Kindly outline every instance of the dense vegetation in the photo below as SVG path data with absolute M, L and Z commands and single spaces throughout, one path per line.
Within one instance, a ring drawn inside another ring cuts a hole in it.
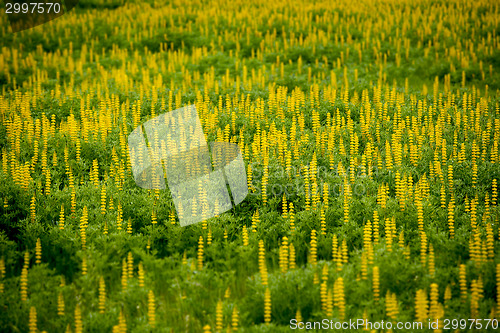
M 500 18 L 498 1 L 430 1 L 230 0 L 122 1 L 82 0 L 74 10 L 42 26 L 12 34 L 6 14 L 1 15 L 0 87 L 0 332 L 229 332 L 287 332 L 292 318 L 304 321 L 360 319 L 427 323 L 428 319 L 500 318 L 500 284 L 498 182 L 500 175 Z M 140 189 L 132 177 L 126 137 L 133 129 L 154 116 L 195 103 L 208 141 L 230 141 L 242 148 L 251 192 L 245 201 L 230 211 L 198 224 L 181 227 L 169 192 Z

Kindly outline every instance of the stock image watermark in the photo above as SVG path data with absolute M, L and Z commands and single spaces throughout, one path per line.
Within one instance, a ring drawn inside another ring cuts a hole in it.
M 289 328 L 293 330 L 382 330 L 409 330 L 414 331 L 419 330 L 430 329 L 434 330 L 441 329 L 447 330 L 451 329 L 455 330 L 459 329 L 463 330 L 467 329 L 470 330 L 474 329 L 479 330 L 498 330 L 499 324 L 497 319 L 429 319 L 425 322 L 415 321 L 398 322 L 386 321 L 371 321 L 367 319 L 350 319 L 347 321 L 336 321 L 326 318 L 319 321 L 308 321 L 304 322 L 291 318 Z
M 136 127 L 128 136 L 129 153 L 134 180 L 137 186 L 146 189 L 165 190 L 168 185 L 181 226 L 185 226 L 203 221 L 223 213 L 242 202 L 248 194 L 247 178 L 242 153 L 237 144 L 226 142 L 206 142 L 202 126 L 195 105 L 190 105 L 158 116 Z
M 51 21 L 63 15 L 71 10 L 78 4 L 79 0 L 52 0 L 48 1 L 44 0 L 7 0 L 3 2 L 3 7 L 1 12 L 5 14 L 9 20 L 12 32 L 17 32 L 35 27 Z

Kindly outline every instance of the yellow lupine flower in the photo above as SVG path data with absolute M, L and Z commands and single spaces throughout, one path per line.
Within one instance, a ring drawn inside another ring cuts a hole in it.
M 32 196 L 31 200 L 30 209 L 30 214 L 31 222 L 35 222 L 36 220 L 36 200 L 35 196 Z
M 219 300 L 217 303 L 216 310 L 216 331 L 220 332 L 222 330 L 223 326 L 223 306 L 222 301 Z
M 207 235 L 207 245 L 211 245 L 212 243 L 212 233 L 211 228 L 210 228 Z M 203 229 L 203 226 L 202 227 Z
M 426 322 L 426 321 L 428 317 L 428 303 L 427 294 L 424 290 L 420 289 L 416 291 L 415 306 L 415 310 L 416 312 L 415 319 L 420 322 Z
M 35 254 L 35 259 L 36 264 L 40 264 L 41 263 L 42 255 L 42 247 L 41 243 L 40 238 L 38 238 L 36 243 Z
M 470 314 L 471 318 L 477 319 L 479 314 L 479 301 L 481 297 L 481 289 L 478 281 L 474 279 L 471 283 L 471 287 L 470 308 Z
M 436 283 L 432 283 L 430 287 L 430 296 L 429 313 L 429 317 L 432 319 L 441 319 L 444 314 L 444 310 L 442 306 L 438 301 L 439 294 L 438 290 L 438 286 Z
M 378 244 L 379 240 L 379 221 L 378 212 L 376 209 L 373 214 L 373 242 L 374 244 Z
M 464 264 L 460 264 L 459 269 L 459 277 L 460 293 L 462 302 L 465 302 L 467 298 L 467 288 L 466 271 L 466 267 Z
M 279 264 L 280 270 L 282 273 L 286 273 L 288 269 L 289 263 L 288 264 L 289 256 L 288 239 L 287 237 L 283 237 L 282 243 L 279 249 Z
M 374 300 L 378 301 L 379 300 L 380 292 L 379 286 L 380 286 L 379 267 L 374 265 L 372 273 L 373 275 L 372 279 L 373 291 Z
M 262 283 L 265 287 L 268 283 L 267 264 L 266 265 L 265 251 L 264 244 L 263 240 L 259 240 L 259 270 L 261 277 Z
M 106 212 L 106 186 L 104 182 L 101 188 L 101 214 L 103 214 L 103 216 Z
M 99 282 L 99 312 L 102 313 L 100 314 L 105 313 L 106 307 L 106 288 L 104 279 L 101 275 Z
M 429 274 L 432 276 L 436 275 L 435 274 L 435 261 L 434 250 L 432 244 L 429 244 L 429 249 L 428 262 L 428 266 Z
M 30 306 L 29 321 L 29 332 L 31 333 L 35 333 L 38 331 L 37 326 L 37 312 L 35 307 L 33 305 L 31 308 Z
M 350 186 L 347 180 L 348 179 L 345 179 L 344 184 L 343 208 L 344 214 L 344 223 L 348 223 L 349 221 L 350 202 L 351 198 L 351 191 Z
M 152 290 L 149 290 L 148 295 L 148 321 L 150 326 L 154 328 L 156 325 L 156 311 L 155 298 L 154 294 Z
M 345 315 L 345 311 L 346 303 L 345 305 L 344 284 L 343 279 L 344 278 L 340 277 L 335 281 L 334 288 L 334 303 L 338 310 L 339 319 L 344 321 Z
M 317 262 L 317 241 L 316 230 L 312 229 L 314 230 L 311 230 L 310 252 L 309 255 L 309 261 L 311 264 L 311 265 L 315 266 Z
M 292 233 L 292 235 L 295 231 L 295 220 L 294 207 L 293 202 L 290 202 L 289 207 L 289 211 L 290 225 L 290 229 Z
M 233 308 L 231 323 L 231 327 L 233 331 L 237 331 L 238 330 L 239 318 L 238 310 L 236 304 Z
M 84 206 L 83 208 L 82 215 L 80 221 L 80 229 L 81 237 L 82 249 L 85 250 L 86 248 L 86 229 L 88 225 L 88 211 L 87 206 Z
M 244 224 L 242 232 L 243 245 L 245 246 L 248 246 L 248 232 L 246 227 Z
M 393 293 L 388 290 L 386 296 L 385 300 L 386 304 L 386 312 L 388 317 L 393 320 L 396 320 L 399 313 L 397 298 L 396 294 Z
M 75 324 L 75 333 L 82 333 L 83 331 L 83 326 L 81 310 L 79 302 L 75 308 L 74 316 Z
M 269 288 L 266 288 L 265 292 L 264 301 L 264 320 L 266 324 L 270 323 L 271 321 L 271 294 Z
M 123 218 L 122 214 L 123 214 L 122 210 L 122 206 L 120 202 L 118 203 L 117 212 L 117 223 L 116 221 L 117 226 L 117 230 L 122 230 L 122 226 Z
M 257 209 L 252 216 L 252 232 L 256 233 L 257 231 L 257 226 L 260 222 L 259 212 L 258 209 Z M 293 208 L 293 205 L 292 206 Z
M 198 245 L 197 264 L 198 271 L 199 269 L 200 271 L 203 267 L 203 263 L 204 243 L 203 238 L 201 235 L 199 238 Z
M 455 214 L 455 199 L 453 193 L 452 193 L 448 206 L 448 225 L 450 236 L 450 238 L 454 238 L 455 232 L 455 228 L 454 224 L 455 220 L 454 216 Z
M 65 217 L 64 213 L 65 215 L 64 209 L 64 205 L 61 205 L 61 209 L 59 217 L 59 223 L 58 221 L 59 228 L 60 230 L 64 230 Z
M 282 200 L 282 214 L 283 218 L 287 219 L 288 217 L 288 211 L 286 197 L 287 196 L 283 195 Z
M 59 292 L 58 297 L 58 302 L 57 306 L 58 310 L 58 315 L 60 316 L 64 316 L 65 307 L 64 298 L 62 292 Z
M 20 291 L 21 301 L 26 301 L 27 299 L 28 278 L 28 271 L 27 267 L 23 267 L 22 272 L 21 270 L 20 285 Z

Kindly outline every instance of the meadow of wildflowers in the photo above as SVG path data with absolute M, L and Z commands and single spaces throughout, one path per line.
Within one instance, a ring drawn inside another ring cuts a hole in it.
M 35 28 L 12 33 L 6 13 L 0 13 L 0 332 L 289 332 L 291 321 L 367 319 L 371 321 L 422 322 L 439 319 L 500 319 L 500 250 L 498 194 L 500 175 L 500 1 L 441 1 L 219 0 L 129 1 L 82 0 L 71 12 Z M 207 140 L 238 143 L 246 166 L 249 196 L 232 210 L 197 224 L 182 228 L 169 191 L 140 189 L 132 177 L 127 137 L 134 128 L 159 115 L 194 103 Z

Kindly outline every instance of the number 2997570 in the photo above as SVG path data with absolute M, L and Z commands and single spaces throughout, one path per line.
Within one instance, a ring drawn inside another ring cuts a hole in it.
M 54 2 L 55 3 L 47 2 L 43 2 L 39 3 L 33 2 L 27 3 L 29 2 L 20 3 L 14 2 L 5 2 L 5 13 L 8 14 L 56 14 L 60 13 L 62 9 L 60 3 Z

